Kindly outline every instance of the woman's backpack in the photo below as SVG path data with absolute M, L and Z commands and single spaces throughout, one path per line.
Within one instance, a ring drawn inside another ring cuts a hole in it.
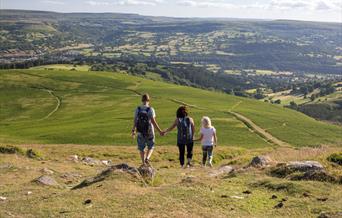
M 184 118 L 177 120 L 179 121 L 178 128 L 178 141 L 182 143 L 188 143 L 192 141 L 191 127 L 190 118 L 188 117 L 184 117 Z

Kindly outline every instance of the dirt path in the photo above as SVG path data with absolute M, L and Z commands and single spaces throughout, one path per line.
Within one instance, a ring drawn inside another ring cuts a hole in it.
M 264 129 L 253 122 L 253 121 L 246 117 L 241 114 L 231 111 L 234 109 L 238 107 L 242 102 L 241 100 L 231 107 L 231 109 L 227 112 L 230 114 L 234 116 L 235 118 L 243 123 L 250 129 L 255 133 L 264 139 L 268 142 L 282 147 L 292 147 L 291 145 L 275 137 L 268 132 Z M 168 99 L 173 102 L 183 104 L 188 106 L 191 107 L 199 109 L 203 109 L 205 108 L 200 108 L 195 105 L 191 105 L 186 103 L 185 102 L 174 99 Z
M 245 124 L 248 128 L 252 129 L 255 133 L 259 135 L 265 139 L 269 142 L 283 147 L 292 147 L 291 145 L 275 137 L 269 133 L 267 131 L 256 124 L 251 120 L 248 118 L 236 112 L 230 111 L 229 113 L 236 117 L 239 120 Z
M 53 91 L 51 90 L 44 90 L 46 91 L 52 96 L 56 99 L 57 104 L 55 108 L 47 115 L 43 118 L 41 120 L 47 119 L 48 118 L 52 115 L 57 111 L 58 111 L 59 108 L 61 104 L 61 101 L 59 97 L 55 95 Z

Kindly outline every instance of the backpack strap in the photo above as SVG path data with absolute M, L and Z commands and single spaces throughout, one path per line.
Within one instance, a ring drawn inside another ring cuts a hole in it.
M 188 127 L 190 127 L 190 118 L 188 117 L 184 118 L 187 120 L 185 120 Z

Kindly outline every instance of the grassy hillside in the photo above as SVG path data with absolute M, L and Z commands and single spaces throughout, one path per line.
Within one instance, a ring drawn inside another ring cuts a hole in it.
M 114 164 L 125 162 L 135 167 L 139 159 L 138 153 L 134 147 L 109 146 L 59 145 L 26 145 L 19 148 L 23 149 L 32 148 L 42 154 L 44 161 L 27 158 L 23 155 L 7 154 L 0 153 L 0 196 L 6 197 L 6 201 L 0 201 L 0 217 L 175 217 L 279 217 L 312 218 L 324 213 L 328 217 L 340 217 L 342 200 L 341 196 L 342 192 L 341 185 L 326 182 L 310 181 L 296 181 L 272 177 L 267 174 L 268 170 L 253 169 L 243 170 L 229 175 L 225 174 L 217 177 L 209 176 L 222 164 L 231 163 L 242 166 L 246 165 L 253 155 L 267 152 L 271 158 L 277 161 L 285 161 L 301 159 L 318 160 L 334 175 L 341 175 L 341 167 L 331 165 L 326 159 L 330 154 L 339 150 L 331 147 L 313 149 L 307 148 L 273 150 L 268 148 L 258 149 L 239 149 L 228 147 L 216 147 L 215 152 L 215 168 L 199 168 L 200 150 L 197 146 L 194 151 L 195 167 L 190 169 L 179 169 L 177 158 L 177 148 L 169 146 L 159 146 L 152 157 L 153 165 L 158 171 L 153 183 L 146 186 L 139 180 L 128 174 L 120 171 L 114 173 L 106 180 L 78 190 L 69 189 L 83 180 L 94 176 L 106 166 L 91 166 L 78 162 L 68 160 L 69 156 L 76 154 L 81 157 L 90 156 L 104 160 L 110 159 Z M 43 174 L 43 168 L 53 171 L 52 177 L 59 183 L 61 187 L 51 187 L 39 185 L 32 181 Z M 283 208 L 274 208 L 280 202 L 284 202 Z M 88 199 L 92 200 L 90 204 L 83 203 Z M 221 155 L 225 156 L 225 160 L 220 160 Z
M 228 112 L 233 111 L 245 116 L 274 136 L 294 146 L 309 146 L 323 144 L 342 144 L 342 128 L 317 121 L 302 114 L 282 107 L 252 100 L 219 93 L 165 83 L 127 75 L 122 73 L 92 72 L 86 72 L 62 70 L 48 70 L 32 69 L 30 70 L 14 70 L 0 71 L 0 97 L 1 103 L 0 126 L 0 142 L 5 143 L 94 144 L 123 145 L 135 145 L 134 141 L 129 137 L 134 109 L 140 102 L 140 97 L 137 93 L 149 92 L 152 97 L 152 106 L 156 109 L 157 118 L 162 128 L 168 127 L 174 119 L 176 109 L 182 102 L 191 105 L 191 114 L 199 126 L 201 116 L 206 115 L 212 117 L 214 126 L 218 129 L 219 144 L 229 146 L 236 146 L 248 148 L 269 146 L 269 144 L 257 134 L 253 132 L 242 122 Z M 164 138 L 158 137 L 157 145 L 171 145 L 175 143 L 175 131 Z

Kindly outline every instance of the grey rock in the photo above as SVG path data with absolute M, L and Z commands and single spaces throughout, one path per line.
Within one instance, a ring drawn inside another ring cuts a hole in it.
M 78 155 L 71 155 L 69 158 L 70 161 L 77 162 L 79 161 L 79 159 Z
M 51 186 L 57 186 L 59 185 L 53 178 L 49 176 L 44 175 L 42 176 L 41 176 L 34 180 L 37 183 L 42 185 Z
M 47 168 L 44 168 L 40 170 L 40 172 L 46 175 L 50 175 L 54 174 L 54 171 L 51 170 Z
M 76 179 L 81 177 L 83 176 L 76 172 L 68 172 L 66 173 L 62 173 L 64 174 L 60 175 L 61 178 L 71 180 Z
M 226 165 L 225 166 L 221 166 L 220 168 L 209 173 L 209 176 L 214 177 L 219 176 L 225 174 L 229 174 L 234 171 L 234 168 L 232 166 Z
M 273 162 L 270 157 L 266 156 L 257 156 L 253 158 L 250 164 L 250 166 L 257 167 L 265 167 L 271 165 Z
M 304 172 L 315 170 L 324 170 L 324 168 L 319 162 L 315 161 L 293 161 L 291 162 L 290 162 L 286 165 L 289 169 L 297 171 Z
M 138 169 L 139 172 L 141 176 L 145 179 L 153 179 L 155 177 L 156 173 L 156 171 L 152 166 L 148 165 L 141 165 Z
M 128 165 L 124 163 L 122 164 L 120 164 L 111 166 L 104 170 L 99 174 L 94 177 L 87 179 L 84 180 L 79 184 L 73 187 L 72 190 L 79 189 L 89 186 L 95 183 L 103 181 L 107 178 L 113 173 L 118 171 L 125 172 L 137 177 L 138 179 L 139 171 L 135 167 L 131 167 Z
M 101 161 L 90 157 L 86 157 L 82 158 L 82 161 L 84 164 L 93 166 L 96 165 L 100 165 L 102 164 Z

